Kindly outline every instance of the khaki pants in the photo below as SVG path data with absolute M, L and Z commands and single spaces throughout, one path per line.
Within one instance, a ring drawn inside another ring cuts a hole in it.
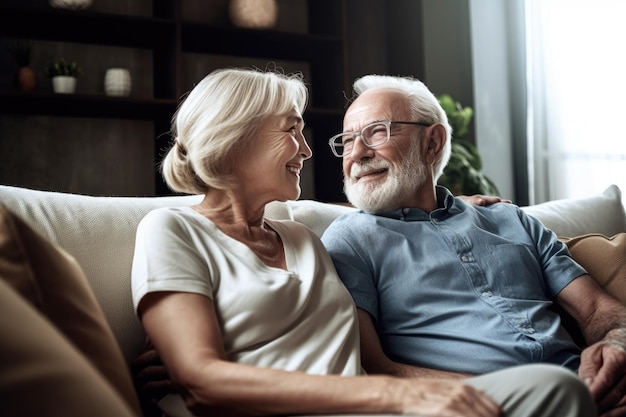
M 535 364 L 510 368 L 468 379 L 467 382 L 484 392 L 500 404 L 506 417 L 593 417 L 597 416 L 596 406 L 591 394 L 580 378 L 573 372 L 560 366 L 543 364 Z

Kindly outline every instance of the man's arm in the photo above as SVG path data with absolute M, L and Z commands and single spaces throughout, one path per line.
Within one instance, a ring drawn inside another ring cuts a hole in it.
M 416 377 L 435 378 L 458 379 L 466 378 L 472 375 L 443 371 L 394 362 L 387 357 L 383 350 L 371 316 L 364 310 L 357 308 L 360 332 L 361 356 L 362 366 L 368 374 L 383 374 L 392 375 L 400 377 Z
M 587 274 L 574 280 L 562 290 L 558 297 L 557 301 L 578 323 L 589 346 L 582 353 L 579 375 L 586 382 L 595 398 L 602 416 L 622 416 L 626 411 L 626 306 L 608 294 Z

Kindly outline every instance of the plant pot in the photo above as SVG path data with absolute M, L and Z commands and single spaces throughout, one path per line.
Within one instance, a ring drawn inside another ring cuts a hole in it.
M 56 76 L 52 77 L 52 81 L 53 91 L 60 94 L 71 94 L 75 93 L 77 80 L 76 77 L 66 76 Z
M 16 80 L 15 80 L 17 88 L 20 91 L 26 92 L 34 90 L 37 84 L 37 77 L 36 73 L 32 68 L 28 67 L 20 67 L 16 75 Z

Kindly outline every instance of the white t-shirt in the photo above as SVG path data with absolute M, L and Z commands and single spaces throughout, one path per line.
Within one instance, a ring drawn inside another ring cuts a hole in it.
M 287 270 L 270 267 L 264 264 L 249 247 L 225 234 L 212 222 L 189 207 L 157 209 L 149 213 L 138 226 L 132 272 L 132 292 L 135 309 L 144 295 L 157 291 L 176 291 L 203 294 L 213 300 L 221 327 L 226 352 L 229 360 L 263 367 L 319 374 L 355 375 L 360 373 L 359 338 L 356 311 L 351 297 L 337 276 L 333 263 L 317 236 L 303 225 L 292 221 L 265 221 L 280 237 L 284 246 Z

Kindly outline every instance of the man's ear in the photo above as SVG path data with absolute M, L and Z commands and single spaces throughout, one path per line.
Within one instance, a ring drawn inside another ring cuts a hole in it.
M 444 126 L 440 123 L 436 123 L 428 127 L 424 133 L 424 144 L 426 148 L 426 162 L 430 164 L 434 163 L 438 155 L 442 150 L 445 144 L 446 140 L 446 131 Z

